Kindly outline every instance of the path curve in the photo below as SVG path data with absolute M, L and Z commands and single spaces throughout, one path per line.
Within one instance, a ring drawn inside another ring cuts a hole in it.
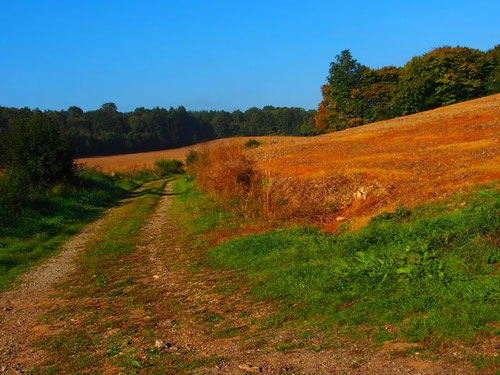
M 275 330 L 268 332 L 252 322 L 273 314 L 273 303 L 257 302 L 245 291 L 239 290 L 229 293 L 220 293 L 220 287 L 225 284 L 232 287 L 232 271 L 218 271 L 198 265 L 202 256 L 199 250 L 183 243 L 178 224 L 171 213 L 172 195 L 171 184 L 167 184 L 163 195 L 138 234 L 138 244 L 134 255 L 147 261 L 136 263 L 134 279 L 143 291 L 154 291 L 155 299 L 148 302 L 148 315 L 155 317 L 154 341 L 148 345 L 171 345 L 164 350 L 178 350 L 187 356 L 220 358 L 216 364 L 202 369 L 208 374 L 227 375 L 259 373 L 266 374 L 407 374 L 422 375 L 471 374 L 472 370 L 453 363 L 424 361 L 413 358 L 393 356 L 394 345 L 379 350 L 345 342 L 344 348 L 316 351 L 306 348 L 278 351 L 275 346 L 283 335 L 294 337 L 298 332 Z M 21 373 L 26 369 L 20 368 L 16 373 L 16 361 L 20 353 L 30 355 L 29 363 L 41 362 L 44 354 L 31 346 L 30 335 L 33 329 L 40 329 L 39 317 L 51 307 L 58 304 L 54 283 L 61 280 L 73 270 L 75 258 L 110 213 L 88 226 L 64 245 L 61 252 L 28 275 L 19 289 L 0 295 L 0 307 L 10 304 L 13 310 L 0 312 L 0 374 L 4 365 L 8 365 L 13 374 Z M 233 335 L 220 335 L 226 328 L 242 331 Z M 133 337 L 130 343 L 140 342 L 144 337 Z

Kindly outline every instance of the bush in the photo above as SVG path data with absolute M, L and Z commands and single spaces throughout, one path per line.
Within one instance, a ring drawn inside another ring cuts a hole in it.
M 20 118 L 13 122 L 7 130 L 1 134 L 0 143 L 2 147 L 0 151 L 0 161 L 6 168 L 4 178 L 15 185 L 11 189 L 16 187 L 32 188 L 45 187 L 66 181 L 73 177 L 75 169 L 73 158 L 73 152 L 68 138 L 63 136 L 54 120 L 39 111 L 29 118 Z
M 183 164 L 181 161 L 173 159 L 163 159 L 155 162 L 155 165 L 158 172 L 161 176 L 168 176 L 172 174 L 183 173 Z
M 261 144 L 262 143 L 255 139 L 251 139 L 247 141 L 244 146 L 245 146 L 246 149 L 250 149 L 259 147 Z
M 234 144 L 217 147 L 200 152 L 197 162 L 189 167 L 188 173 L 197 179 L 198 185 L 202 191 L 217 198 L 228 210 L 234 210 L 249 217 L 261 216 L 274 220 L 293 220 L 300 219 L 308 222 L 320 223 L 325 218 L 337 212 L 341 207 L 352 202 L 352 193 L 357 184 L 354 179 L 345 175 L 339 175 L 334 178 L 312 179 L 307 180 L 281 176 L 269 167 L 259 168 L 254 160 L 250 158 L 243 151 L 243 147 Z
M 195 150 L 190 150 L 187 154 L 185 159 L 185 163 L 188 167 L 194 164 L 195 164 L 198 159 L 199 155 L 197 151 Z
M 255 163 L 246 157 L 242 152 L 242 148 L 236 145 L 222 146 L 206 150 L 199 154 L 197 162 L 190 167 L 190 171 L 196 177 L 201 188 L 209 193 L 227 200 L 231 201 L 235 199 L 246 201 L 250 201 L 250 196 L 260 190 L 260 183 L 261 177 L 255 168 Z

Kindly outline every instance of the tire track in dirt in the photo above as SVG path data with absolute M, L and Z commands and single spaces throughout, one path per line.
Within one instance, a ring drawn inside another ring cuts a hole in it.
M 215 358 L 208 364 L 188 373 L 233 375 L 255 373 L 272 374 L 473 374 L 473 370 L 462 363 L 432 362 L 401 355 L 409 348 L 403 344 L 389 344 L 380 349 L 346 341 L 340 336 L 341 348 L 318 351 L 305 348 L 277 351 L 277 345 L 285 341 L 293 342 L 298 333 L 289 328 L 263 328 L 261 322 L 276 311 L 272 303 L 256 302 L 242 281 L 238 272 L 213 270 L 202 265 L 203 255 L 200 250 L 183 243 L 180 229 L 171 214 L 173 196 L 170 183 L 158 203 L 139 232 L 137 249 L 127 260 L 135 265 L 129 276 L 136 280 L 134 293 L 144 293 L 148 299 L 131 311 L 128 303 L 132 297 L 125 294 L 116 296 L 112 306 L 127 322 L 138 329 L 128 338 L 129 348 L 143 352 L 153 346 L 168 354 L 169 359 L 178 354 L 179 359 L 194 363 L 201 358 Z M 90 225 L 66 244 L 61 252 L 28 275 L 20 288 L 0 296 L 1 307 L 8 303 L 14 308 L 10 311 L 1 311 L 0 366 L 9 366 L 7 373 L 20 373 L 45 360 L 46 353 L 34 347 L 35 339 L 68 330 L 79 324 L 78 314 L 84 304 L 98 310 L 110 305 L 102 297 L 89 295 L 80 300 L 64 300 L 54 283 L 63 279 L 73 271 L 75 258 L 110 213 Z M 57 306 L 65 306 L 75 313 L 67 319 L 48 326 L 45 332 L 40 319 L 46 312 Z M 154 337 L 144 336 L 140 322 L 154 320 Z M 122 373 L 115 367 L 109 367 L 104 360 L 101 367 L 92 369 L 111 374 Z
M 234 272 L 209 269 L 205 267 L 198 267 L 200 260 L 199 250 L 194 250 L 179 242 L 179 227 L 169 212 L 173 197 L 171 184 L 169 184 L 155 211 L 143 229 L 143 244 L 138 250 L 149 257 L 151 284 L 162 297 L 149 311 L 159 317 L 156 329 L 157 343 L 167 351 L 178 350 L 189 351 L 197 356 L 218 357 L 217 365 L 205 368 L 203 373 L 232 375 L 256 373 L 269 374 L 432 374 L 470 374 L 475 372 L 468 366 L 462 363 L 432 362 L 402 355 L 415 345 L 403 343 L 387 343 L 381 348 L 368 347 L 355 343 L 345 343 L 341 349 L 318 351 L 308 349 L 276 350 L 276 344 L 286 337 L 292 342 L 298 332 L 263 329 L 256 321 L 271 315 L 274 309 L 270 303 L 255 302 L 248 290 L 237 289 L 231 293 L 221 293 L 220 290 L 232 285 L 224 285 L 233 282 L 240 284 Z M 228 337 L 220 337 L 224 327 L 236 327 L 241 333 Z M 215 325 L 207 316 L 217 317 Z
M 58 303 L 53 294 L 57 290 L 55 285 L 75 270 L 75 260 L 90 239 L 114 211 L 131 202 L 135 194 L 147 188 L 150 184 L 146 184 L 130 196 L 122 200 L 118 205 L 107 210 L 102 217 L 87 225 L 65 243 L 59 251 L 21 277 L 19 285 L 8 291 L 0 294 L 0 373 L 23 373 L 25 367 L 23 364 L 28 358 L 37 356 L 38 351 L 32 347 L 34 334 L 39 335 L 44 333 L 44 325 L 40 325 L 39 319 L 47 310 Z

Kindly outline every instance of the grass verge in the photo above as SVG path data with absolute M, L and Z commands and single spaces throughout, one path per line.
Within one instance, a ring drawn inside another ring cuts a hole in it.
M 158 202 L 164 189 L 165 181 L 158 181 L 149 184 L 129 203 L 113 211 L 93 238 L 89 242 L 78 260 L 78 270 L 61 286 L 59 304 L 42 317 L 46 323 L 65 327 L 57 332 L 44 336 L 38 344 L 47 354 L 45 362 L 31 372 L 38 374 L 86 374 L 93 373 L 148 374 L 191 374 L 201 367 L 214 367 L 221 359 L 216 356 L 201 356 L 189 349 L 176 347 L 170 350 L 156 346 L 156 340 L 163 336 L 158 327 L 165 323 L 165 311 L 179 309 L 178 305 L 165 300 L 165 296 L 152 281 L 150 254 L 143 250 L 150 241 L 150 233 L 140 232 Z
M 365 227 L 357 231 L 334 235 L 325 234 L 313 228 L 285 228 L 235 239 L 209 250 L 207 256 L 208 265 L 217 268 L 237 269 L 244 272 L 258 299 L 281 301 L 281 312 L 275 323 L 291 320 L 300 325 L 328 329 L 333 326 L 339 328 L 341 332 L 362 332 L 377 342 L 389 340 L 421 341 L 429 348 L 459 340 L 471 343 L 479 337 L 499 334 L 497 323 L 500 317 L 500 285 L 498 275 L 500 256 L 500 194 L 494 184 L 469 195 L 457 195 L 449 201 L 378 215 Z M 234 225 L 226 214 L 217 210 L 215 204 L 196 189 L 192 182 L 180 181 L 176 184 L 176 192 L 183 192 L 179 202 L 189 214 L 185 220 L 186 228 L 193 233 L 213 233 L 215 228 Z
M 51 189 L 33 193 L 21 203 L 14 206 L 10 204 L 2 204 L 0 198 L 0 292 L 8 289 L 21 273 L 48 256 L 53 255 L 68 238 L 76 233 L 85 225 L 99 217 L 106 209 L 114 205 L 122 198 L 145 182 L 158 177 L 148 171 L 131 174 L 112 176 L 92 170 L 83 170 L 77 177 L 76 182 L 72 185 L 59 185 Z

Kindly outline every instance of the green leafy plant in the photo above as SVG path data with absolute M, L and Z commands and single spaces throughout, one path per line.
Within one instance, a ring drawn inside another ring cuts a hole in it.
M 175 174 L 183 173 L 183 164 L 181 161 L 173 159 L 163 159 L 155 162 L 156 169 L 160 175 L 165 177 L 170 175 Z
M 262 143 L 255 139 L 249 139 L 244 145 L 246 149 L 250 149 L 259 147 L 261 144 Z

